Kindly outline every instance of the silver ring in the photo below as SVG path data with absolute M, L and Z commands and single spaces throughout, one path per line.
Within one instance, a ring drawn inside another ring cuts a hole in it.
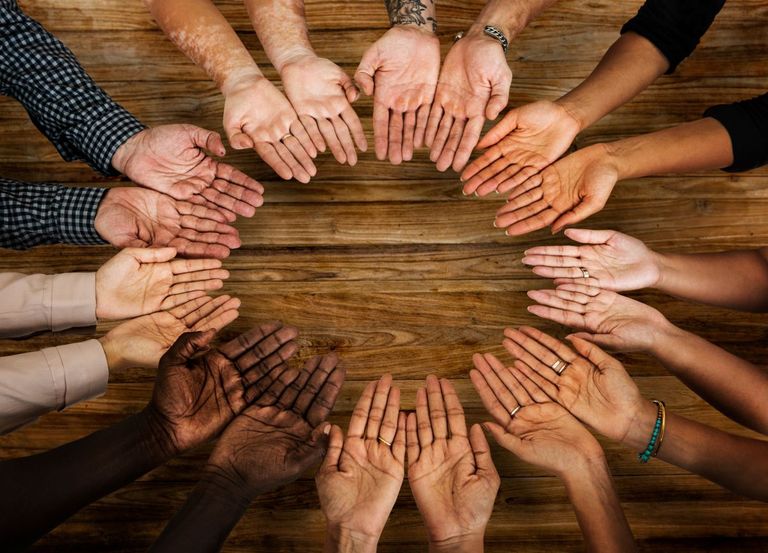
M 561 359 L 558 358 L 551 366 L 552 370 L 553 370 L 559 375 L 561 375 L 567 366 L 567 363 Z
M 287 138 L 294 136 L 290 133 L 285 134 L 280 140 L 280 142 L 284 142 Z
M 586 268 L 582 267 L 579 268 L 583 276 L 583 278 L 587 279 L 590 278 L 590 274 L 588 270 Z
M 518 413 L 521 408 L 521 405 L 517 405 L 514 409 L 510 411 L 509 416 L 510 414 L 510 418 L 514 418 L 514 416 Z

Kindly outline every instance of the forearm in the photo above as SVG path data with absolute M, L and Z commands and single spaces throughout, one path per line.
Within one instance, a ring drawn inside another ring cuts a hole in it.
M 281 2 L 275 2 L 271 0 L 245 0 L 252 24 L 268 57 L 277 71 L 282 74 L 284 66 L 290 61 L 299 57 L 315 55 L 309 38 L 304 9 L 304 0 L 285 0 Z
M 326 531 L 323 553 L 374 553 L 377 549 L 378 540 L 354 531 L 349 530 L 340 526 L 328 524 Z
M 584 130 L 606 115 L 629 101 L 645 89 L 667 70 L 669 63 L 662 53 L 650 42 L 637 34 L 629 32 L 623 35 L 612 45 L 588 78 L 556 102 L 561 105 L 579 122 L 580 130 Z
M 663 292 L 680 298 L 701 303 L 746 311 L 761 312 L 768 311 L 768 258 L 764 249 L 698 254 L 655 254 L 656 264 L 659 270 L 659 280 L 654 287 Z
M 763 501 L 768 501 L 768 442 L 736 436 L 681 417 L 667 411 L 665 436 L 658 452 L 658 458 L 708 479 L 736 493 Z M 644 408 L 638 413 L 632 426 L 622 442 L 636 451 L 646 449 L 657 415 L 656 405 L 646 401 Z
M 186 502 L 165 528 L 149 551 L 153 553 L 184 551 L 190 553 L 211 553 L 219 551 L 231 531 L 246 511 L 251 500 L 242 491 L 225 482 L 206 475 L 193 490 Z
M 237 34 L 211 0 L 145 0 L 150 11 L 158 24 L 171 41 L 188 57 L 208 74 L 224 94 L 241 78 L 264 77 L 257 65 Z
M 405 27 L 412 28 L 434 33 L 437 31 L 436 5 L 436 1 L 432 0 L 384 0 L 390 22 L 393 27 Z
M 468 34 L 481 34 L 486 24 L 496 27 L 503 32 L 507 39 L 511 41 L 527 27 L 530 22 L 544 10 L 556 2 L 558 0 L 517 0 L 513 2 L 506 0 L 489 0 L 486 4 L 468 31 Z
M 586 545 L 586 550 L 595 553 L 627 553 L 636 550 L 635 541 L 616 493 L 607 464 L 604 458 L 598 461 L 589 462 L 583 467 L 563 477 L 567 492 L 576 514 Z
M 132 416 L 113 426 L 45 453 L 0 463 L 0 486 L 4 490 L 0 497 L 0 533 L 11 550 L 22 550 L 83 507 L 132 481 L 168 459 L 171 453 L 161 445 L 157 425 L 146 411 Z
M 724 350 L 700 337 L 669 324 L 666 328 L 659 330 L 651 353 L 688 386 L 709 403 L 734 420 L 752 429 L 768 434 L 768 413 L 765 408 L 763 399 L 768 393 L 768 372 L 761 368 Z
M 725 128 L 714 119 L 706 118 L 659 131 L 605 144 L 607 158 L 617 169 L 619 180 L 655 175 L 698 171 L 722 168 L 731 165 L 733 158 L 730 138 Z
M 482 553 L 484 550 L 484 543 L 483 534 L 456 538 L 439 542 L 429 541 L 428 553 Z

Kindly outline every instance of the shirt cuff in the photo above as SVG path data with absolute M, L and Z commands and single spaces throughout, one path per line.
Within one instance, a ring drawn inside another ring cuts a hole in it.
M 81 153 L 92 167 L 108 177 L 120 174 L 112 166 L 112 158 L 119 147 L 131 137 L 147 128 L 131 114 L 112 101 L 110 108 L 71 132 L 77 137 L 77 146 Z
M 730 104 L 719 105 L 711 107 L 704 112 L 703 116 L 713 118 L 722 124 L 730 136 L 733 154 L 733 164 L 723 170 L 729 172 L 742 172 L 756 168 L 768 163 L 768 146 L 765 142 L 768 138 L 768 94 L 754 99 Z
M 53 384 L 57 404 L 55 408 L 60 410 L 79 402 L 96 397 L 105 393 L 108 381 L 109 371 L 106 356 L 99 340 L 92 339 L 84 342 L 42 349 L 48 364 Z
M 66 273 L 50 276 L 50 289 L 45 296 L 49 301 L 51 329 L 57 331 L 75 327 L 93 326 L 97 323 L 96 312 L 96 290 L 95 273 Z
M 84 188 L 60 187 L 50 208 L 56 212 L 55 216 L 48 219 L 56 225 L 55 232 L 59 243 L 66 243 L 82 245 L 99 245 L 108 243 L 96 232 L 95 221 L 99 206 L 108 189 L 104 188 Z

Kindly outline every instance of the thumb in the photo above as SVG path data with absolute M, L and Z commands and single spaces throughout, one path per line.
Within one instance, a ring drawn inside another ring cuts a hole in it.
M 507 432 L 498 424 L 494 422 L 484 422 L 482 425 L 493 437 L 498 444 L 508 450 L 517 455 L 522 443 L 520 439 L 512 434 Z
M 226 153 L 221 137 L 217 132 L 201 128 L 193 125 L 189 125 L 189 130 L 193 143 L 198 147 L 213 153 L 218 156 L 224 156 Z
M 501 121 L 491 128 L 485 136 L 478 142 L 477 147 L 483 149 L 490 147 L 492 145 L 497 143 L 510 133 L 517 129 L 519 109 L 512 109 L 505 114 Z
M 350 104 L 354 103 L 358 99 L 360 95 L 359 91 L 355 85 L 352 79 L 344 72 L 341 78 L 340 83 L 345 93 L 346 98 Z
M 374 76 L 378 66 L 378 61 L 375 49 L 369 48 L 364 54 L 354 76 L 354 80 L 367 96 L 371 96 L 374 92 Z
M 343 448 L 344 434 L 342 429 L 336 425 L 331 425 L 324 423 L 319 426 L 323 427 L 323 432 L 328 429 L 328 442 L 324 459 L 322 465 L 321 470 L 326 471 L 338 471 L 338 464 Z
M 329 434 L 331 430 L 331 423 L 322 422 L 312 430 L 309 438 L 304 446 L 297 450 L 294 459 L 296 470 L 296 477 L 311 467 L 321 459 L 329 447 Z
M 565 236 L 574 241 L 584 244 L 603 244 L 608 242 L 617 232 L 610 230 L 595 230 L 571 228 L 564 231 Z
M 624 346 L 623 340 L 611 334 L 593 334 L 585 332 L 579 332 L 568 335 L 566 339 L 578 338 L 595 344 L 602 347 L 615 350 L 620 349 Z
M 470 429 L 469 440 L 474 455 L 477 468 L 477 472 L 481 473 L 498 475 L 497 471 L 492 459 L 490 451 L 490 447 L 480 425 L 474 424 Z
M 139 263 L 157 263 L 169 261 L 175 257 L 177 252 L 175 248 L 171 247 L 165 247 L 161 248 L 132 248 L 125 251 L 134 257 Z
M 242 128 L 238 127 L 226 127 L 225 130 L 230 144 L 235 150 L 250 149 L 255 147 L 253 140 L 248 135 L 243 132 Z
M 493 84 L 490 98 L 485 110 L 486 119 L 492 120 L 497 118 L 499 114 L 506 106 L 508 102 L 510 85 L 512 83 L 506 79 L 502 82 L 497 82 Z
M 593 198 L 585 198 L 572 208 L 559 216 L 551 225 L 553 235 L 558 232 L 568 225 L 580 222 L 599 211 L 601 207 L 597 204 Z
M 185 365 L 192 357 L 209 349 L 209 345 L 215 335 L 215 330 L 209 330 L 204 332 L 191 332 L 182 334 L 163 356 L 160 362 L 160 366 L 171 365 Z

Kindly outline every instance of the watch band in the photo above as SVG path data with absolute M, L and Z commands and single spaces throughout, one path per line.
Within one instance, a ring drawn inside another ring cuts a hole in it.
M 509 40 L 505 36 L 502 31 L 495 27 L 487 24 L 484 28 L 484 33 L 498 41 L 502 47 L 505 54 L 507 53 L 509 45 Z

